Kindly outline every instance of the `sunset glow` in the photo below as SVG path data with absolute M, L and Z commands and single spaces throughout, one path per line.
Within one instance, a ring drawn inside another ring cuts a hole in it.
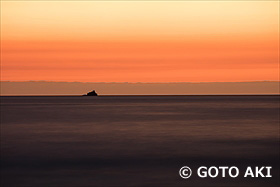
M 48 1 L 39 2 L 31 1 L 1 1 L 1 81 L 28 81 L 32 80 L 57 81 L 104 82 L 229 82 L 274 80 L 279 80 L 279 1 L 240 1 L 236 2 L 228 1 L 201 1 L 197 2 L 189 1 L 154 1 L 150 2 L 131 1 L 109 1 L 105 2 L 93 1 Z

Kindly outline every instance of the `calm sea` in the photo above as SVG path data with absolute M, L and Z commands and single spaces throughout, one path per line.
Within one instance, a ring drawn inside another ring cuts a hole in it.
M 89 97 L 70 96 L 28 97 L 1 97 L 1 187 L 10 186 L 59 186 L 63 187 L 74 186 L 194 186 L 244 186 L 248 185 L 261 186 L 279 186 L 279 96 L 111 96 Z M 196 173 L 197 168 L 201 166 L 237 166 L 241 172 L 237 178 L 226 177 L 206 178 L 199 178 Z M 272 178 L 243 178 L 247 166 L 272 166 Z M 179 169 L 183 166 L 188 166 L 193 169 L 193 175 L 188 179 L 182 179 L 179 175 Z

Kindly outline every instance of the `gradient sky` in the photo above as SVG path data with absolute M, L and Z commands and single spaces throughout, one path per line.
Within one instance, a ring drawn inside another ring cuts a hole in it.
M 95 1 L 39 1 L 1 1 L 1 81 L 28 81 L 32 80 L 59 81 L 102 82 L 224 82 L 247 81 L 279 80 L 279 24 L 279 1 L 176 1 L 154 1 L 150 2 L 144 1 L 109 1 L 105 2 Z

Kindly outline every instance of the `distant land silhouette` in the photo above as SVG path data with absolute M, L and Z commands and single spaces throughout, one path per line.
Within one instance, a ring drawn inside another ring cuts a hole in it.
M 86 93 L 88 94 L 82 95 L 85 96 L 98 96 L 98 94 L 94 91 L 96 90 L 91 90 L 93 91 Z
M 98 90 L 99 95 L 215 95 L 223 94 L 221 95 L 244 94 L 279 94 L 279 82 L 277 81 L 244 82 L 215 82 L 193 83 L 123 83 L 93 83 L 71 82 L 48 82 L 40 81 L 18 82 L 1 81 L 1 95 L 81 95 L 93 89 Z

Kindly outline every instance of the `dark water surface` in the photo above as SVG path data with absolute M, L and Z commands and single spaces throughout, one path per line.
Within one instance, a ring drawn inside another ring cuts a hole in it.
M 113 186 L 246 186 L 279 186 L 279 96 L 111 96 L 89 97 L 40 97 L 1 97 L 1 187 L 10 186 Z M 237 178 L 224 177 L 210 178 L 199 178 L 196 173 L 197 168 L 201 166 L 237 166 L 241 172 Z M 272 178 L 243 178 L 246 166 L 272 166 Z M 188 179 L 182 179 L 178 173 L 180 168 L 186 165 L 193 169 L 193 175 Z

